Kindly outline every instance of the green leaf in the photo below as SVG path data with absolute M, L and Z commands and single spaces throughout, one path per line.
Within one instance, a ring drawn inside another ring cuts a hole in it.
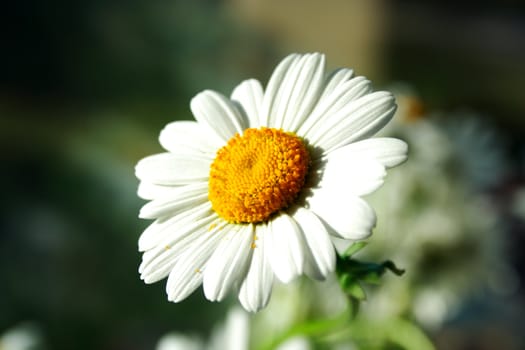
M 390 271 L 397 275 L 402 275 L 405 271 L 398 268 L 393 262 L 388 260 L 381 263 L 363 262 L 352 258 L 351 256 L 366 246 L 368 242 L 356 242 L 349 247 L 342 255 L 337 255 L 336 272 L 341 288 L 348 298 L 351 305 L 352 315 L 355 317 L 361 301 L 366 300 L 366 294 L 361 283 L 379 284 L 382 276 L 385 272 Z
M 400 319 L 393 319 L 391 322 L 387 323 L 386 332 L 387 336 L 391 342 L 397 344 L 404 349 L 411 350 L 435 350 L 434 346 L 430 340 L 422 330 L 414 323 L 406 320 Z
M 347 285 L 351 283 L 351 278 L 350 274 L 346 273 L 345 273 L 338 275 L 340 285 L 341 285 L 343 289 L 345 289 Z
M 355 242 L 349 247 L 347 249 L 342 255 L 342 258 L 346 258 L 350 257 L 359 251 L 363 248 L 369 243 L 365 241 L 361 241 L 359 242 Z

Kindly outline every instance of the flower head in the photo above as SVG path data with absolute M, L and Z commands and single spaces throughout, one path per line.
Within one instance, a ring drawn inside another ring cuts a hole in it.
M 389 92 L 372 92 L 370 82 L 363 77 L 355 77 L 351 69 L 339 69 L 326 77 L 324 55 L 316 53 L 304 55 L 292 54 L 278 64 L 265 90 L 256 79 L 246 80 L 236 87 L 229 98 L 210 90 L 202 91 L 191 100 L 191 109 L 197 121 L 179 121 L 168 124 L 160 134 L 160 143 L 168 152 L 143 158 L 136 166 L 136 174 L 140 181 L 138 195 L 151 201 L 141 209 L 140 217 L 155 220 L 139 238 L 139 250 L 145 253 L 139 271 L 145 283 L 153 283 L 168 276 L 167 287 L 168 300 L 176 302 L 184 299 L 202 284 L 206 298 L 219 302 L 235 287 L 241 303 L 247 310 L 256 311 L 265 306 L 270 297 L 274 276 L 285 283 L 303 274 L 315 279 L 323 279 L 335 269 L 335 252 L 332 239 L 358 240 L 369 237 L 377 219 L 373 210 L 361 197 L 376 190 L 383 182 L 386 168 L 400 164 L 406 159 L 407 147 L 403 141 L 391 138 L 369 138 L 382 128 L 393 116 L 397 105 Z

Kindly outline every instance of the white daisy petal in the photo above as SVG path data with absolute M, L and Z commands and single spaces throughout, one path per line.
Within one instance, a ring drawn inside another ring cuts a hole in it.
M 277 128 L 282 128 L 290 98 L 293 92 L 295 82 L 300 72 L 304 66 L 306 56 L 300 56 L 296 61 L 291 64 L 284 77 L 275 96 L 273 104 L 271 108 L 271 113 L 269 119 L 269 126 Z
M 323 83 L 325 66 L 325 55 L 317 54 L 304 55 L 293 68 L 288 71 L 280 91 L 279 105 L 275 113 L 275 123 L 274 127 L 282 128 L 288 131 L 296 132 L 298 128 L 311 111 L 313 107 L 318 100 Z
M 321 96 L 321 100 L 325 98 L 331 94 L 336 88 L 350 79 L 354 76 L 353 69 L 341 68 L 336 70 L 335 70 L 327 76 L 325 87 L 323 92 Z
M 248 259 L 251 255 L 251 245 L 253 241 L 253 225 L 237 225 L 236 229 L 231 231 L 219 244 L 209 261 L 206 271 L 204 272 L 203 287 L 206 298 L 211 301 L 219 301 L 223 300 L 234 283 L 245 276 L 248 265 Z
M 329 233 L 346 239 L 352 239 L 357 240 L 364 239 L 370 236 L 376 223 L 376 216 L 374 211 L 365 201 L 358 197 L 352 197 L 336 196 L 321 189 L 315 191 L 312 197 L 308 198 L 309 209 L 319 216 L 326 225 L 330 229 Z
M 166 287 L 167 296 L 169 301 L 178 302 L 184 299 L 192 293 L 197 288 L 202 284 L 203 276 L 203 272 L 206 268 L 208 260 L 213 253 L 226 232 L 221 231 L 222 227 L 217 229 L 211 230 L 204 232 L 197 241 L 181 255 L 169 275 Z
M 300 227 L 297 224 L 290 216 L 282 212 L 269 222 L 267 233 L 270 246 L 266 252 L 268 259 L 273 270 L 278 279 L 284 283 L 288 283 L 293 279 L 303 273 L 305 262 L 305 244 Z
M 240 103 L 247 116 L 249 124 L 249 127 L 253 127 L 257 128 L 261 125 L 259 120 L 263 97 L 263 89 L 259 81 L 255 79 L 250 79 L 244 81 L 235 88 L 232 93 L 231 99 Z
M 363 140 L 350 144 L 329 153 L 327 157 L 338 157 L 353 158 L 357 157 L 365 159 L 373 159 L 377 161 L 387 168 L 393 167 L 402 164 L 407 158 L 408 146 L 404 141 L 393 138 L 374 138 Z
M 214 218 L 213 217 L 206 217 L 195 222 L 186 220 L 184 226 L 180 221 L 171 225 L 169 233 L 165 234 L 162 240 L 164 244 L 160 244 L 153 249 L 146 251 L 143 255 L 143 259 L 139 269 L 142 279 L 147 283 L 153 283 L 166 277 L 180 257 L 201 235 L 205 234 Z
M 206 230 L 206 225 L 200 225 L 198 228 L 197 225 L 190 226 L 194 229 L 194 234 L 188 233 L 178 242 L 172 247 L 167 247 L 160 252 L 157 252 L 158 256 L 151 257 L 144 253 L 144 259 L 140 266 L 140 270 L 141 278 L 145 283 L 150 284 L 158 281 L 164 278 L 168 275 L 179 259 L 181 255 L 193 245 L 199 237 L 197 234 L 204 234 Z
M 208 184 L 205 182 L 178 187 L 171 191 L 170 196 L 164 196 L 154 200 L 144 205 L 141 209 L 139 215 L 140 218 L 151 219 L 162 217 L 166 215 L 177 215 L 182 212 L 186 211 L 198 205 L 208 201 Z
M 218 221 L 216 215 L 213 214 L 206 217 L 194 219 L 195 215 L 191 215 L 187 218 L 179 218 L 177 222 L 172 222 L 167 231 L 165 229 L 161 235 L 162 237 L 155 247 L 144 252 L 142 262 L 139 268 L 139 273 L 144 274 L 148 266 L 163 261 L 169 256 L 174 255 L 179 255 L 194 241 L 205 231 L 215 226 Z
M 142 265 L 140 266 L 145 266 L 141 269 L 145 272 L 142 272 L 140 278 L 147 284 L 151 284 L 159 281 L 167 277 L 172 269 L 180 255 L 173 254 L 168 256 L 163 260 L 156 263 L 157 264 Z
M 147 284 L 151 284 L 159 281 L 167 277 L 180 256 L 180 254 L 170 254 L 163 256 L 162 260 L 158 259 L 154 262 L 150 262 L 147 264 L 141 264 L 141 274 L 140 278 Z
M 320 127 L 321 129 L 325 123 L 330 123 L 330 118 L 335 115 L 348 106 L 349 103 L 359 98 L 372 91 L 371 84 L 366 78 L 360 76 L 349 80 L 340 82 L 329 94 L 325 92 L 308 118 L 300 128 L 298 132 L 311 142 L 315 141 L 320 137 L 317 132 Z
M 310 136 L 309 141 L 314 144 L 317 145 L 327 152 L 351 143 L 373 135 L 383 127 L 392 117 L 396 108 L 393 95 L 387 92 L 376 92 L 364 96 L 347 104 L 347 105 L 329 118 L 315 130 L 315 133 Z
M 267 226 L 263 224 L 255 226 L 255 239 L 251 262 L 247 274 L 240 287 L 238 296 L 241 303 L 247 311 L 255 312 L 265 307 L 269 301 L 272 289 L 273 279 L 273 271 L 267 259 L 266 249 L 271 249 L 267 243 Z
M 300 55 L 296 54 L 291 54 L 281 61 L 272 74 L 265 91 L 263 101 L 260 112 L 260 122 L 261 126 L 268 126 L 273 125 L 274 117 L 273 115 L 275 107 L 278 103 L 279 91 L 289 69 L 293 65 L 300 59 Z
M 317 279 L 323 279 L 330 273 L 334 271 L 336 262 L 335 251 L 332 243 L 324 225 L 314 213 L 302 207 L 297 206 L 293 211 L 292 217 L 299 225 L 304 235 L 306 243 L 310 251 L 311 258 L 306 271 L 310 277 Z
M 160 134 L 159 139 L 161 146 L 168 151 L 175 153 L 195 153 L 208 156 L 214 158 L 216 151 L 222 144 L 215 136 L 214 134 L 210 134 L 206 128 L 204 128 L 198 123 L 194 121 L 176 121 L 166 125 Z
M 234 103 L 223 95 L 211 90 L 206 90 L 196 95 L 191 101 L 190 106 L 197 121 L 210 132 L 216 134 L 224 144 L 237 133 L 242 134 L 243 130 L 247 128 L 248 122 L 238 110 Z
M 322 169 L 322 174 L 320 174 L 317 183 L 317 187 L 329 192 L 331 195 L 340 197 L 357 196 L 362 196 L 373 192 L 383 184 L 386 173 L 384 166 L 377 161 L 371 158 L 364 158 L 354 154 L 348 156 L 341 152 L 337 153 L 333 152 L 322 160 L 314 162 L 315 166 Z
M 170 186 L 158 185 L 145 181 L 140 181 L 138 187 L 137 194 L 140 198 L 148 200 L 152 200 L 161 197 L 166 196 L 173 192 L 176 192 L 176 189 L 180 186 Z
M 210 158 L 192 156 L 168 153 L 161 153 L 144 158 L 137 163 L 135 170 L 135 174 L 140 180 L 158 185 L 182 185 L 205 181 L 208 179 L 210 166 L 212 161 Z
M 146 251 L 152 249 L 160 244 L 165 237 L 171 232 L 176 233 L 189 222 L 212 216 L 213 212 L 210 203 L 205 203 L 192 208 L 183 214 L 182 214 L 171 217 L 166 220 L 157 220 L 150 224 L 142 234 L 139 239 L 138 243 L 139 251 Z M 165 242 L 164 246 L 169 243 Z

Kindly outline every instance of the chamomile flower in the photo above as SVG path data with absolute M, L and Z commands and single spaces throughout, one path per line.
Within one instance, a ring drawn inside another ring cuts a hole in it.
M 178 121 L 168 124 L 160 133 L 160 143 L 167 152 L 143 158 L 136 166 L 136 174 L 140 181 L 138 196 L 151 201 L 141 209 L 140 218 L 156 219 L 139 238 L 139 249 L 144 255 L 139 271 L 145 283 L 153 283 L 168 276 L 166 289 L 169 301 L 182 301 L 202 284 L 206 298 L 212 301 L 220 301 L 234 288 L 245 310 L 256 311 L 268 304 L 274 278 L 286 283 L 301 275 L 321 280 L 334 271 L 336 258 L 332 238 L 355 240 L 367 238 L 376 222 L 375 211 L 360 197 L 376 190 L 384 182 L 385 169 L 399 164 L 406 160 L 407 146 L 403 141 L 391 138 L 369 138 L 389 122 L 397 108 L 393 95 L 385 91 L 373 92 L 370 83 L 366 78 L 354 75 L 351 69 L 340 69 L 326 76 L 324 55 L 316 53 L 304 55 L 293 54 L 285 58 L 275 69 L 265 90 L 255 79 L 245 80 L 233 90 L 230 98 L 209 90 L 197 94 L 192 100 L 190 106 L 196 121 Z

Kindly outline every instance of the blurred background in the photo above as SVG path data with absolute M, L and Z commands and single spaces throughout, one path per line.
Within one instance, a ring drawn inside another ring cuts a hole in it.
M 266 83 L 274 66 L 290 52 L 325 52 L 329 68 L 351 67 L 374 82 L 375 89 L 390 89 L 398 95 L 399 112 L 385 134 L 401 137 L 411 145 L 410 162 L 392 171 L 384 188 L 370 198 L 378 212 L 379 225 L 362 257 L 378 260 L 391 259 L 408 272 L 402 277 L 385 276 L 383 286 L 371 288 L 360 317 L 369 320 L 392 317 L 413 322 L 441 349 L 523 349 L 525 325 L 525 138 L 525 5 L 518 0 L 459 2 L 453 5 L 443 1 L 267 0 L 182 1 L 172 0 L 38 1 L 32 0 L 5 3 L 1 14 L 0 109 L 1 180 L 3 184 L 0 218 L 0 349 L 153 349 L 161 336 L 171 331 L 206 336 L 227 311 L 228 303 L 208 303 L 200 290 L 179 305 L 166 301 L 163 281 L 147 287 L 139 278 L 137 239 L 149 222 L 136 218 L 143 201 L 136 196 L 135 163 L 144 156 L 162 151 L 156 138 L 164 125 L 173 120 L 190 119 L 189 101 L 198 91 L 209 88 L 228 94 L 239 81 L 253 77 Z M 378 348 L 399 349 L 386 343 Z

